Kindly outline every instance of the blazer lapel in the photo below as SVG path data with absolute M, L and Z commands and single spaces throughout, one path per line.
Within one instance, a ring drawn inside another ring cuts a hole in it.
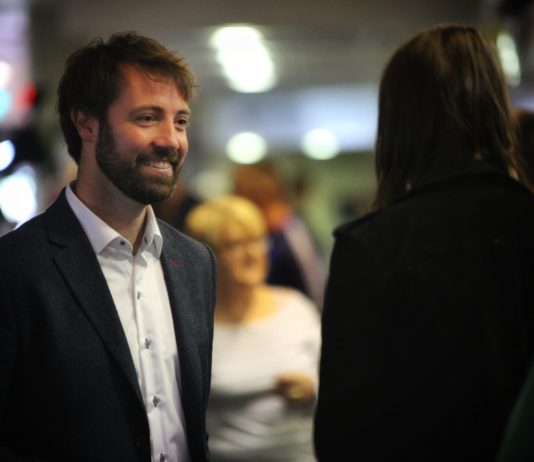
M 143 401 L 134 365 L 126 338 L 108 286 L 95 254 L 84 231 L 67 202 L 63 191 L 58 199 L 45 213 L 47 220 L 50 240 L 56 244 L 62 247 L 54 257 L 58 268 L 88 319 L 98 333 L 104 344 L 123 372 L 141 402 Z
M 187 269 L 184 264 L 184 257 L 176 244 L 176 239 L 169 235 L 164 227 L 160 227 L 164 243 L 161 258 L 166 284 L 170 302 L 180 363 L 182 387 L 197 395 L 193 401 L 188 399 L 184 400 L 184 410 L 198 413 L 199 409 L 191 409 L 192 402 L 200 402 L 196 400 L 202 395 L 204 385 L 197 344 L 198 340 L 197 336 L 199 331 L 204 327 L 199 325 L 198 307 L 194 306 L 193 298 L 191 291 L 196 289 L 191 284 L 187 276 Z
M 196 345 L 194 334 L 199 328 L 196 324 L 194 313 L 195 308 L 190 305 L 189 301 L 190 299 L 189 292 L 191 288 L 185 277 L 186 268 L 183 267 L 183 259 L 178 250 L 174 247 L 168 244 L 170 239 L 164 235 L 164 244 L 161 259 L 163 269 L 173 317 L 176 339 L 179 352 L 186 352 L 195 347 Z M 183 360 L 181 354 L 179 359 Z

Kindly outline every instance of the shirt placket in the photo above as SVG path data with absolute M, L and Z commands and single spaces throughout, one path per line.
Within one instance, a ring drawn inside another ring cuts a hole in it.
M 166 403 L 160 380 L 157 380 L 158 372 L 158 357 L 160 350 L 155 330 L 157 326 L 152 316 L 152 312 L 150 308 L 150 303 L 157 303 L 157 300 L 150 300 L 148 289 L 146 285 L 147 269 L 143 255 L 138 254 L 134 260 L 132 279 L 132 295 L 135 309 L 138 328 L 138 339 L 141 374 L 141 384 L 148 419 L 151 430 L 152 457 L 153 461 L 162 462 L 167 461 L 167 453 L 165 447 L 162 423 L 163 416 L 161 414 Z

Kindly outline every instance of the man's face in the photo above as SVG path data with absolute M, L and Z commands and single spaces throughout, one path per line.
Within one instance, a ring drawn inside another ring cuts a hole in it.
M 189 106 L 184 100 L 171 80 L 158 77 L 151 77 L 132 67 L 124 67 L 123 74 L 125 84 L 119 95 L 108 109 L 107 119 L 100 124 L 98 140 L 95 149 L 96 160 L 100 169 L 107 177 L 123 194 L 140 203 L 147 204 L 159 202 L 170 197 L 174 191 L 178 176 L 188 151 L 187 128 L 190 115 Z

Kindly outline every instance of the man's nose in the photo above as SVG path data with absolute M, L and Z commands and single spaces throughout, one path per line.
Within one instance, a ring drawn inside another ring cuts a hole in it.
M 155 145 L 162 148 L 177 150 L 180 148 L 179 133 L 175 125 L 174 120 L 169 122 L 162 122 L 158 128 L 157 136 L 155 140 Z

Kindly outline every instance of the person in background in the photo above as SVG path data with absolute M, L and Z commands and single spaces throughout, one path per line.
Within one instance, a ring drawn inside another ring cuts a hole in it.
M 70 55 L 58 87 L 58 113 L 69 152 L 78 165 L 76 180 L 68 185 L 46 211 L 0 239 L 0 443 L 0 461 L 150 462 L 208 461 L 205 415 L 210 386 L 216 266 L 211 250 L 155 218 L 151 205 L 171 196 L 188 151 L 187 129 L 195 87 L 194 77 L 185 61 L 154 40 L 132 32 L 113 34 L 106 43 L 98 38 Z
M 186 219 L 186 231 L 195 238 L 208 244 L 216 253 L 219 269 L 213 352 L 212 386 L 207 418 L 212 462 L 313 461 L 312 426 L 317 384 L 318 357 L 320 345 L 319 313 L 311 301 L 295 289 L 265 284 L 268 267 L 266 226 L 262 214 L 254 204 L 243 197 L 227 195 L 207 201 L 193 209 Z
M 269 254 L 270 266 L 267 282 L 272 284 L 293 287 L 310 297 L 319 309 L 322 309 L 325 275 L 324 265 L 313 238 L 309 230 L 294 210 L 289 189 L 278 171 L 273 164 L 267 161 L 263 161 L 255 164 L 240 165 L 235 168 L 233 178 L 233 193 L 244 197 L 255 203 L 260 209 L 263 214 L 267 224 L 269 237 Z
M 315 421 L 315 448 L 319 461 L 359 461 L 466 462 L 494 460 L 503 436 L 505 425 L 531 363 L 534 347 L 534 200 L 529 190 L 508 174 L 520 171 L 515 156 L 515 130 L 503 77 L 493 46 L 475 28 L 462 25 L 442 25 L 423 30 L 405 43 L 391 56 L 380 81 L 378 127 L 375 157 L 378 182 L 374 212 L 337 228 L 323 310 L 319 392 Z

